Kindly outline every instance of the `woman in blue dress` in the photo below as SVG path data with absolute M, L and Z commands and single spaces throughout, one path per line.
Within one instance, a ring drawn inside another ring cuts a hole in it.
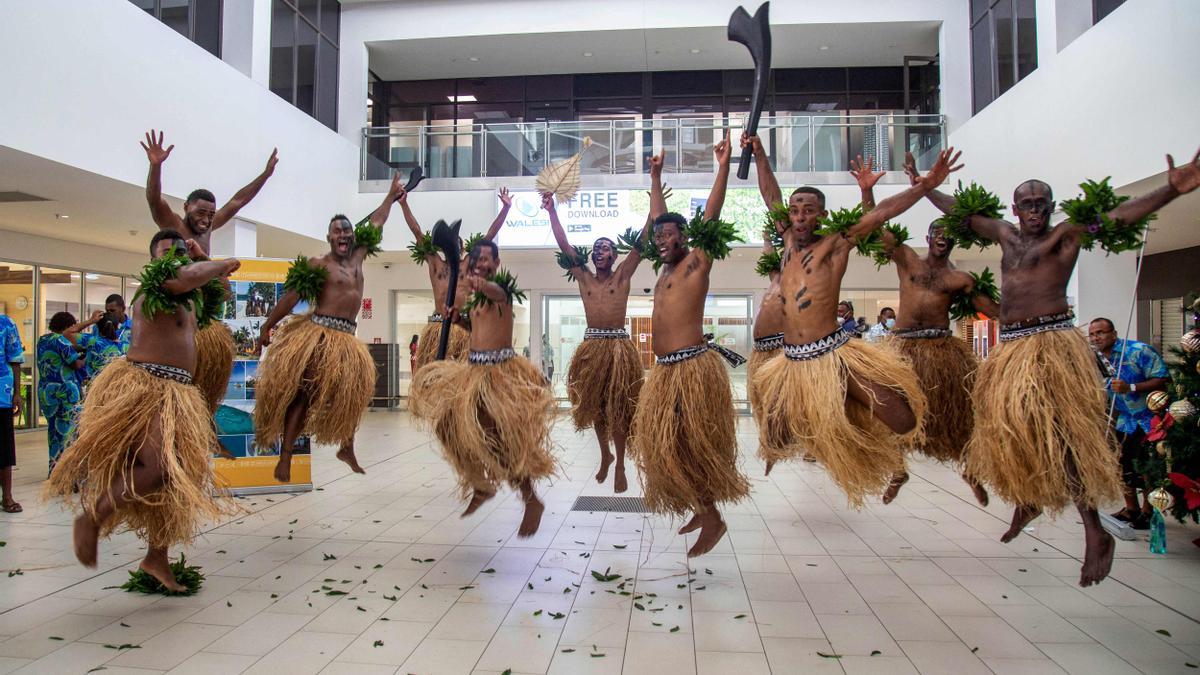
M 42 413 L 48 422 L 49 467 L 52 470 L 63 450 L 70 442 L 81 392 L 79 372 L 85 367 L 85 354 L 77 349 L 75 345 L 80 331 L 97 321 L 99 312 L 93 315 L 94 319 L 83 323 L 76 323 L 75 317 L 68 312 L 58 312 L 52 316 L 49 322 L 50 332 L 40 337 L 36 346 L 36 359 L 39 376 L 38 395 Z
M 82 376 L 83 385 L 88 384 L 98 376 L 102 369 L 112 361 L 125 355 L 129 347 L 128 332 L 121 331 L 114 315 L 106 312 L 102 314 L 96 323 L 94 331 L 79 333 L 75 343 L 76 347 L 83 350 L 85 355 L 85 368 L 75 371 Z

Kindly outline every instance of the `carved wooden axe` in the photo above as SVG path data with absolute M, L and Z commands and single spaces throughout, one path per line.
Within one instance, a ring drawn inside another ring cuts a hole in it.
M 755 77 L 753 89 L 751 111 L 746 124 L 745 131 L 748 135 L 755 135 L 766 97 L 771 66 L 771 40 L 769 24 L 769 2 L 764 2 L 752 17 L 740 6 L 732 14 L 728 23 L 727 34 L 728 39 L 743 44 L 749 51 L 755 66 Z M 736 176 L 741 180 L 747 179 L 752 155 L 751 148 L 746 148 L 741 155 Z
M 461 220 L 457 220 L 449 226 L 444 220 L 438 220 L 431 232 L 431 237 L 433 244 L 442 250 L 449 270 L 449 280 L 447 292 L 447 304 L 451 304 L 456 296 L 460 263 L 460 247 L 459 232 L 461 225 Z M 436 358 L 442 361 L 446 356 L 453 315 L 448 313 L 443 319 Z

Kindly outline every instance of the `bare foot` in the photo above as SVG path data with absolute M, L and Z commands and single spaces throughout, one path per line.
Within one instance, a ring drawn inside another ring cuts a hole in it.
M 989 502 L 989 496 L 982 484 L 966 474 L 963 474 L 963 478 L 971 488 L 974 495 L 977 500 L 982 506 L 986 507 Z
M 699 536 L 687 554 L 689 558 L 697 557 L 711 551 L 725 534 L 728 529 L 716 509 L 710 509 L 703 518 L 703 525 Z
M 610 466 L 614 460 L 614 455 L 609 451 L 602 448 L 601 465 L 595 477 L 597 483 L 603 484 L 607 478 Z
M 166 555 L 149 552 L 139 565 L 139 569 L 153 576 L 165 587 L 172 592 L 183 592 L 188 589 L 177 581 L 170 569 L 169 561 Z
M 1115 546 L 1113 537 L 1102 529 L 1098 529 L 1098 536 L 1094 536 L 1091 532 L 1086 533 L 1085 559 L 1081 569 L 1080 586 L 1087 587 L 1098 583 L 1107 577 L 1111 569 Z
M 526 501 L 525 512 L 518 531 L 518 538 L 526 538 L 535 534 L 538 530 L 545 506 L 535 496 L 531 495 Z
M 702 517 L 700 513 L 695 513 L 689 522 L 683 526 L 678 530 L 678 534 L 683 535 L 694 531 L 703 525 Z
M 898 494 L 901 488 L 910 478 L 906 471 L 900 474 L 894 475 L 887 489 L 882 497 L 883 504 L 890 504 Z
M 99 526 L 90 515 L 83 513 L 75 519 L 73 531 L 74 549 L 78 560 L 86 567 L 95 569 L 97 562 L 97 553 Z
M 767 460 L 765 468 L 764 476 L 769 476 L 769 475 L 775 464 L 775 460 Z
M 290 482 L 291 456 L 281 454 L 274 471 L 274 476 L 277 481 L 281 483 L 286 483 Z
M 1013 517 L 1010 528 L 1001 538 L 1001 543 L 1008 543 L 1015 539 L 1029 523 L 1041 514 L 1041 507 L 1029 506 L 1019 506 L 1014 509 Z
M 473 494 L 472 498 L 466 510 L 461 514 L 460 518 L 464 518 L 474 513 L 484 503 L 495 496 L 495 492 L 488 492 L 476 489 Z
M 626 492 L 628 488 L 627 479 L 623 465 L 619 465 L 615 473 L 614 480 L 614 494 L 620 494 Z
M 365 470 L 359 465 L 353 447 L 342 447 L 336 454 L 336 458 L 347 464 L 353 472 L 365 475 Z

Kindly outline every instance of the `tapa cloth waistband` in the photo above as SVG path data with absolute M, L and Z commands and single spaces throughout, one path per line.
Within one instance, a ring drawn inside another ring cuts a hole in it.
M 829 335 L 816 341 L 801 345 L 783 344 L 784 355 L 788 360 L 799 361 L 813 360 L 833 351 L 850 341 L 852 337 L 850 333 L 839 328 Z
M 717 351 L 719 355 L 727 360 L 732 367 L 739 367 L 748 360 L 739 354 L 713 342 L 714 334 L 705 334 L 702 338 L 706 341 L 701 344 L 681 349 L 660 357 L 656 357 L 656 363 L 663 365 L 670 365 L 682 362 L 699 356 L 710 349 Z
M 132 365 L 143 370 L 156 377 L 181 383 L 182 384 L 193 384 L 193 379 L 192 373 L 185 369 L 167 365 L 151 363 L 135 362 L 129 361 Z
M 630 335 L 624 328 L 589 328 L 585 329 L 584 340 L 595 339 L 629 339 Z
M 338 331 L 350 334 L 354 334 L 357 326 L 356 322 L 342 318 L 323 315 L 313 314 L 311 319 L 315 324 Z
M 954 336 L 951 329 L 930 328 L 925 329 L 901 329 L 893 330 L 891 335 L 898 338 L 913 339 L 936 339 L 950 337 Z
M 1075 315 L 1071 310 L 1062 313 L 1040 316 L 1017 322 L 1001 325 L 999 335 L 1000 342 L 1010 341 L 1027 337 L 1044 332 L 1075 329 L 1074 321 Z
M 473 350 L 469 352 L 468 363 L 472 365 L 494 365 L 502 363 L 516 356 L 516 352 L 510 347 L 500 349 L 485 351 L 477 351 Z
M 753 350 L 761 352 L 772 351 L 782 348 L 784 345 L 784 333 L 778 333 L 759 338 L 754 338 Z

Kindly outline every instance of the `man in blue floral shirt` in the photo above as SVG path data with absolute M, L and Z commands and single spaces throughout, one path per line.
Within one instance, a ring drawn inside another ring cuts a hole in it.
M 3 359 L 0 369 L 0 485 L 2 489 L 3 501 L 0 507 L 6 513 L 18 513 L 23 510 L 20 504 L 15 501 L 12 494 L 12 471 L 16 461 L 14 419 L 19 412 L 23 403 L 20 386 L 20 365 L 24 362 L 23 349 L 17 325 L 7 316 L 0 313 L 0 355 Z
M 1131 523 L 1134 529 L 1148 529 L 1151 507 L 1145 498 L 1147 491 L 1144 479 L 1135 469 L 1135 461 L 1142 461 L 1146 456 L 1145 435 L 1150 432 L 1154 413 L 1149 410 L 1146 400 L 1147 393 L 1165 389 L 1169 379 L 1169 373 L 1161 357 L 1152 346 L 1138 341 L 1118 338 L 1112 321 L 1106 318 L 1096 318 L 1089 324 L 1088 333 L 1089 344 L 1107 361 L 1106 387 L 1112 412 L 1112 423 L 1121 445 L 1121 461 L 1125 490 L 1126 507 L 1112 516 Z M 1140 509 L 1137 500 L 1137 489 L 1142 489 L 1144 499 Z

